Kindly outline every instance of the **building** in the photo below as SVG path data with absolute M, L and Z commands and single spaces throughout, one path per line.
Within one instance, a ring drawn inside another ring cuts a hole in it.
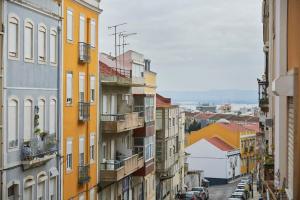
M 192 145 L 202 139 L 208 139 L 216 136 L 235 148 L 240 149 L 241 163 L 240 168 L 241 174 L 247 174 L 253 172 L 256 166 L 256 156 L 255 152 L 256 136 L 256 130 L 254 130 L 251 124 L 246 125 L 242 125 L 230 122 L 224 119 L 220 119 L 219 121 L 204 128 L 187 135 L 186 139 L 187 143 L 186 147 Z M 244 126 L 250 126 L 248 128 Z M 251 125 L 251 130 L 250 128 Z
M 1 16 L 1 83 L 1 151 L 1 185 L 0 198 L 5 199 L 59 199 L 61 193 L 59 185 L 60 179 L 60 162 L 58 148 L 61 134 L 60 129 L 59 112 L 59 104 L 61 57 L 60 45 L 61 33 L 61 4 L 57 1 L 41 1 L 35 0 L 13 1 L 4 0 L 0 2 Z
M 298 104 L 300 99 L 298 98 L 299 92 L 299 81 L 297 73 L 300 62 L 299 49 L 300 51 L 300 41 L 298 36 L 300 32 L 299 26 L 296 25 L 300 18 L 300 2 L 295 0 L 273 0 L 264 0 L 262 7 L 263 36 L 265 59 L 265 69 L 262 78 L 258 79 L 259 95 L 259 105 L 261 112 L 261 118 L 260 129 L 263 135 L 265 143 L 264 145 L 265 153 L 261 161 L 259 173 L 262 187 L 262 193 L 272 199 L 284 198 L 289 199 L 300 199 L 300 189 L 300 176 L 299 172 L 300 162 L 297 158 L 300 148 L 299 144 L 300 138 L 297 130 L 299 130 L 299 124 L 297 116 L 299 112 Z
M 99 50 L 98 45 L 98 18 L 101 11 L 99 7 L 100 0 L 64 0 L 63 21 L 64 26 L 63 29 L 64 37 L 62 38 L 63 46 L 63 93 L 62 97 L 63 117 L 63 136 L 62 140 L 63 158 L 63 179 L 61 183 L 63 188 L 63 194 L 62 199 L 95 199 L 97 194 L 97 189 L 98 173 L 97 169 L 98 157 L 98 127 L 99 123 L 98 110 L 98 103 L 100 99 L 98 99 L 98 54 Z
M 196 111 L 197 110 L 201 112 L 203 112 L 216 113 L 217 109 L 217 106 L 215 105 L 211 105 L 207 103 L 203 103 L 205 104 L 201 104 L 196 107 Z
M 179 123 L 182 122 L 179 107 L 171 104 L 171 99 L 162 96 L 157 93 L 156 100 L 156 189 L 157 193 L 156 195 L 156 199 L 175 199 L 175 196 L 178 192 L 184 190 L 181 188 L 183 179 L 181 178 L 184 174 L 184 152 L 181 153 L 184 142 L 184 133 L 182 132 L 183 128 Z
M 204 170 L 204 177 L 209 181 L 211 185 L 227 184 L 229 180 L 235 179 L 241 175 L 240 157 L 240 153 L 239 149 L 230 145 L 223 140 L 218 137 L 208 138 L 202 139 L 198 141 L 192 145 L 186 148 L 186 153 L 190 154 L 188 158 L 189 168 L 191 170 Z
M 152 150 L 153 146 L 153 139 L 140 136 L 139 140 L 135 139 L 134 135 L 134 131 L 140 129 L 145 130 L 146 118 L 151 117 L 146 108 L 146 110 L 135 99 L 132 93 L 134 87 L 144 87 L 144 79 L 134 79 L 132 69 L 126 68 L 118 62 L 120 68 L 116 68 L 115 58 L 105 54 L 101 54 L 100 59 L 101 91 L 102 100 L 101 101 L 101 120 L 100 131 L 102 147 L 100 153 L 100 198 L 104 200 L 119 199 L 144 199 L 149 194 L 145 187 L 149 188 L 154 183 L 144 181 L 144 177 L 153 171 L 153 167 L 150 162 L 155 158 Z M 146 133 L 142 132 L 143 136 Z

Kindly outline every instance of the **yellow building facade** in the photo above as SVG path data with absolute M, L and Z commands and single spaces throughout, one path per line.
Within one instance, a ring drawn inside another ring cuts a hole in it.
M 98 31 L 98 17 L 100 13 L 99 4 L 100 0 L 91 0 L 87 1 L 81 0 L 65 0 L 63 4 L 64 9 L 63 20 L 63 78 L 63 139 L 62 143 L 63 149 L 63 187 L 63 199 L 96 199 L 97 195 L 97 162 L 98 111 Z

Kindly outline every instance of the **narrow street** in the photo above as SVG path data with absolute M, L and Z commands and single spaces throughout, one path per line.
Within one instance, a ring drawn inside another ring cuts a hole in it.
M 209 199 L 214 200 L 225 200 L 229 197 L 230 197 L 232 193 L 235 189 L 238 183 L 239 182 L 236 182 L 232 183 L 224 185 L 213 186 L 209 187 Z

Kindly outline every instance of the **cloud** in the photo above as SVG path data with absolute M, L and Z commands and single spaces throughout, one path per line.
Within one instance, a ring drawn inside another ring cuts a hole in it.
M 124 22 L 129 24 L 119 28 L 128 32 L 137 32 L 139 35 L 129 38 L 130 46 L 127 48 L 139 51 L 152 60 L 152 69 L 158 73 L 158 84 L 159 90 L 197 90 L 220 89 L 256 89 L 256 78 L 260 76 L 264 67 L 262 45 L 261 0 L 150 0 L 132 0 L 128 1 L 120 0 L 102 0 L 101 4 L 104 11 L 100 16 L 101 39 L 100 44 L 100 51 L 109 52 L 114 52 L 113 45 L 113 37 L 109 36 L 109 32 L 107 26 Z

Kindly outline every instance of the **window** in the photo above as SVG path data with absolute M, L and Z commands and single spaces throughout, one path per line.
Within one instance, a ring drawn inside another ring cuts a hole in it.
M 32 22 L 28 20 L 26 22 L 25 20 L 24 33 L 24 56 L 25 60 L 33 60 L 33 49 L 34 45 L 33 42 L 34 34 L 33 27 L 34 27 Z
M 10 186 L 9 185 L 7 192 L 7 194 L 8 200 L 13 200 L 18 199 L 19 195 L 19 184 L 14 184 Z
M 132 69 L 132 76 L 135 77 L 143 77 L 144 70 L 144 66 L 136 64 L 133 64 Z
M 41 62 L 46 62 L 46 27 L 43 25 L 39 25 L 38 34 L 38 60 Z
M 73 11 L 69 9 L 67 11 L 67 40 L 68 40 L 72 41 L 73 39 Z
M 145 97 L 145 122 L 149 122 L 154 120 L 154 97 Z
M 8 51 L 9 57 L 12 57 L 17 58 L 19 53 L 19 20 L 17 17 L 13 16 L 14 17 L 10 17 L 8 23 Z
M 91 40 L 90 38 L 90 43 L 91 47 L 95 47 L 96 45 L 96 23 L 94 19 L 91 19 L 90 24 L 90 36 Z
M 95 88 L 96 84 L 94 83 L 96 83 L 95 76 L 91 76 L 90 79 L 90 100 L 91 102 L 95 102 L 95 96 L 96 96 L 95 92 Z
M 24 135 L 24 141 L 29 141 L 31 139 L 31 135 L 33 131 L 33 108 L 32 101 L 30 100 L 25 100 L 24 103 Z
M 33 179 L 33 177 L 29 177 L 31 178 L 27 178 L 24 182 L 24 185 L 23 200 L 32 200 L 33 198 L 33 186 L 35 183 Z
M 95 135 L 93 132 L 90 136 L 90 161 L 94 161 L 95 159 Z
M 80 137 L 79 140 L 79 165 L 82 166 L 84 165 L 84 144 L 85 140 L 84 137 Z
M 49 185 L 49 192 L 50 200 L 57 200 L 56 191 L 56 186 L 57 188 L 56 183 L 57 185 L 56 181 L 57 183 L 56 179 L 57 181 L 56 177 L 52 177 L 50 180 Z
M 38 103 L 39 111 L 39 126 L 38 126 L 41 131 L 41 132 L 45 131 L 45 113 L 46 109 L 45 104 L 45 100 L 41 99 L 40 99 Z
M 84 74 L 80 74 L 79 77 L 79 100 L 80 102 L 84 102 L 85 92 L 85 76 Z
M 68 104 L 72 104 L 72 98 L 73 82 L 73 76 L 72 72 L 67 72 L 66 83 L 66 103 Z
M 154 136 L 149 136 L 151 137 L 147 137 L 143 140 L 145 140 L 145 161 L 147 161 L 153 158 L 154 156 L 154 152 L 155 148 L 154 147 Z
M 57 117 L 56 106 L 56 100 L 52 99 L 50 102 L 49 115 L 50 113 L 49 119 L 50 117 L 49 122 L 49 133 L 51 134 L 55 134 L 56 132 L 56 122 L 57 118 L 56 115 Z
M 46 184 L 47 176 L 44 174 L 42 174 L 38 176 L 37 194 L 37 200 L 45 200 L 46 198 L 45 199 L 46 195 Z
M 66 152 L 67 156 L 66 161 L 67 171 L 72 169 L 72 140 L 70 139 L 67 140 L 67 145 Z
M 18 146 L 18 102 L 15 100 L 10 100 L 8 104 L 8 132 L 9 148 L 13 148 Z
M 85 42 L 85 17 L 82 15 L 80 15 L 80 19 L 79 30 L 79 42 Z
M 56 64 L 57 62 L 57 34 L 55 30 L 51 30 L 50 35 L 50 63 L 52 64 Z
M 95 200 L 95 190 L 93 187 L 90 191 L 89 198 L 91 200 Z

